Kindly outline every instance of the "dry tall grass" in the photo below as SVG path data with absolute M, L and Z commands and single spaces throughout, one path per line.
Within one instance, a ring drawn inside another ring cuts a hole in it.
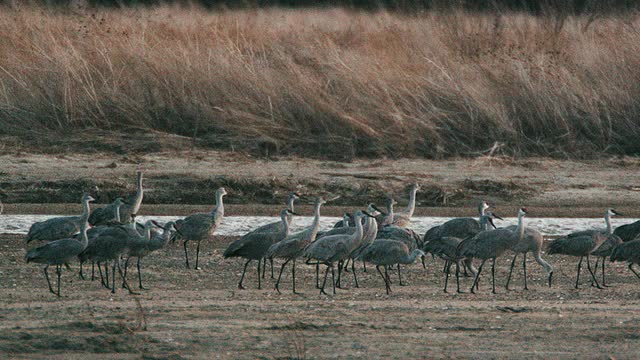
M 640 154 L 640 47 L 639 16 L 596 18 L 502 14 L 430 13 L 416 17 L 379 13 L 354 13 L 342 10 L 252 10 L 218 13 L 173 7 L 147 9 L 51 11 L 44 8 L 4 9 L 0 10 L 0 135 L 49 136 L 95 127 L 111 130 L 137 128 L 150 129 L 197 138 L 201 145 L 248 150 L 276 145 L 282 153 L 336 157 L 369 156 L 462 156 L 479 154 L 498 142 L 502 151 L 520 156 L 537 155 L 586 157 L 606 153 Z

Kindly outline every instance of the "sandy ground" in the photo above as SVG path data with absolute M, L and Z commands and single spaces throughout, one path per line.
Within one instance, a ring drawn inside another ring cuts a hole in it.
M 442 262 L 429 260 L 426 272 L 418 263 L 404 268 L 403 275 L 409 286 L 399 287 L 393 272 L 393 293 L 386 296 L 381 278 L 374 273 L 359 274 L 362 288 L 341 290 L 334 296 L 320 296 L 315 288 L 312 267 L 298 266 L 298 284 L 301 295 L 290 294 L 290 274 L 285 272 L 281 295 L 272 290 L 273 280 L 265 279 L 262 290 L 256 290 L 255 266 L 251 266 L 246 279 L 247 290 L 236 290 L 243 263 L 240 259 L 223 260 L 221 254 L 231 239 L 218 237 L 204 243 L 200 271 L 185 269 L 181 245 L 177 244 L 149 256 L 143 263 L 144 285 L 150 289 L 133 296 L 120 288 L 114 296 L 96 282 L 78 280 L 77 265 L 63 273 L 62 299 L 48 293 L 41 265 L 24 263 L 24 243 L 17 236 L 0 236 L 0 354 L 5 358 L 113 358 L 117 359 L 196 358 L 395 358 L 565 358 L 569 359 L 602 358 L 631 359 L 640 357 L 640 281 L 621 263 L 608 267 L 609 288 L 605 290 L 592 289 L 584 275 L 581 290 L 572 289 L 577 259 L 557 256 L 545 256 L 555 267 L 555 282 L 552 288 L 545 287 L 542 269 L 531 260 L 528 265 L 530 291 L 522 291 L 521 267 L 513 282 L 515 290 L 508 292 L 501 286 L 495 296 L 490 293 L 490 277 L 483 277 L 478 295 L 442 293 Z M 504 285 L 510 259 L 500 258 L 497 285 Z M 470 279 L 464 279 L 464 290 L 468 291 Z M 351 274 L 347 274 L 348 286 L 352 287 Z M 129 282 L 137 283 L 133 272 Z
M 424 159 L 380 160 L 358 160 L 348 163 L 296 158 L 284 158 L 270 161 L 236 153 L 194 151 L 158 153 L 136 156 L 105 154 L 54 155 L 21 153 L 5 153 L 0 156 L 0 197 L 6 204 L 6 213 L 20 213 L 62 210 L 64 208 L 50 208 L 38 211 L 42 206 L 29 203 L 77 203 L 76 197 L 93 185 L 99 184 L 98 203 L 109 201 L 119 195 L 134 192 L 134 173 L 137 167 L 144 170 L 146 191 L 143 212 L 159 214 L 173 213 L 182 214 L 212 207 L 214 186 L 225 185 L 230 192 L 226 199 L 230 214 L 273 214 L 279 211 L 272 206 L 265 210 L 260 204 L 272 205 L 281 204 L 289 191 L 295 190 L 309 197 L 324 193 L 342 195 L 332 206 L 361 206 L 368 201 L 375 201 L 383 205 L 386 193 L 394 196 L 403 207 L 407 201 L 406 185 L 415 180 L 423 186 L 417 197 L 417 215 L 473 215 L 478 200 L 484 199 L 497 206 L 502 213 L 510 213 L 522 205 L 542 210 L 535 216 L 563 216 L 600 217 L 605 207 L 613 206 L 633 217 L 640 217 L 636 204 L 640 199 L 640 182 L 637 177 L 640 160 L 633 158 L 619 158 L 585 161 L 566 161 L 543 159 L 516 160 L 501 158 L 487 158 L 433 161 Z

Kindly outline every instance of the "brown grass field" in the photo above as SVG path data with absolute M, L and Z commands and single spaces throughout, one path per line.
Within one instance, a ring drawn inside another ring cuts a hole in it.
M 186 144 L 229 150 L 243 150 L 263 154 L 295 154 L 338 159 L 361 157 L 425 157 L 476 156 L 491 149 L 509 155 L 593 158 L 605 154 L 638 154 L 640 79 L 638 16 L 635 12 L 597 16 L 567 16 L 561 13 L 538 17 L 515 13 L 428 12 L 414 17 L 384 12 L 353 12 L 339 9 L 207 11 L 198 8 L 162 7 L 111 10 L 78 8 L 56 9 L 16 6 L 0 8 L 0 135 L 5 146 L 56 152 L 78 151 L 149 152 Z
M 88 359 L 96 358 L 141 359 L 221 358 L 225 359 L 348 358 L 492 358 L 637 359 L 640 342 L 640 281 L 621 264 L 608 266 L 608 281 L 611 286 L 605 290 L 592 289 L 583 273 L 581 289 L 574 289 L 576 259 L 558 256 L 544 256 L 555 266 L 555 280 L 552 288 L 545 287 L 543 270 L 531 260 L 528 266 L 530 291 L 522 291 L 522 269 L 518 265 L 511 292 L 506 292 L 504 285 L 510 260 L 501 257 L 498 262 L 498 295 L 490 294 L 490 277 L 483 277 L 478 295 L 469 294 L 470 279 L 463 279 L 465 294 L 442 293 L 442 262 L 428 259 L 426 272 L 419 263 L 404 268 L 404 279 L 410 286 L 400 287 L 393 271 L 392 294 L 385 295 L 382 279 L 371 271 L 358 274 L 363 288 L 353 289 L 351 273 L 346 275 L 348 290 L 339 290 L 336 296 L 320 296 L 314 286 L 313 269 L 307 266 L 298 266 L 298 296 L 290 293 L 290 274 L 285 271 L 281 296 L 274 291 L 268 274 L 261 291 L 256 289 L 255 267 L 251 266 L 245 279 L 248 290 L 240 291 L 235 288 L 243 266 L 239 259 L 223 260 L 221 255 L 230 239 L 217 237 L 203 244 L 202 271 L 185 270 L 181 244 L 176 244 L 149 256 L 143 263 L 144 285 L 149 288 L 140 295 L 130 295 L 122 288 L 113 296 L 96 282 L 78 280 L 77 267 L 63 273 L 62 299 L 49 294 L 40 265 L 24 264 L 24 245 L 20 237 L 2 235 L 0 263 L 0 353 L 6 358 Z M 130 283 L 136 284 L 136 272 L 131 272 Z

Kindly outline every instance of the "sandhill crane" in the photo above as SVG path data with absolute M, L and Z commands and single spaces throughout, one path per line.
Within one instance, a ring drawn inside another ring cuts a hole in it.
M 387 267 L 397 264 L 413 264 L 418 256 L 424 256 L 424 252 L 420 249 L 416 249 L 410 252 L 409 248 L 402 242 L 391 240 L 376 240 L 363 251 L 359 258 L 364 261 L 369 262 L 375 265 L 377 270 L 383 278 L 385 285 L 386 293 L 389 294 L 391 290 L 390 285 L 390 280 L 387 271 Z M 384 275 L 380 269 L 380 266 L 384 266 Z
M 301 256 L 306 246 L 315 241 L 319 229 L 320 213 L 321 206 L 327 202 L 322 197 L 318 197 L 315 202 L 314 219 L 312 225 L 304 230 L 290 235 L 282 240 L 271 245 L 263 257 L 271 259 L 276 258 L 286 259 L 282 265 L 274 288 L 280 294 L 279 286 L 282 274 L 285 267 L 290 261 L 293 261 L 292 268 L 292 279 L 293 293 L 296 293 L 295 286 L 295 269 L 296 259 Z
M 112 263 L 112 280 L 111 292 L 115 294 L 115 273 L 116 265 L 120 271 L 120 257 L 128 253 L 130 247 L 137 238 L 138 240 L 141 236 L 138 232 L 135 220 L 133 218 L 131 223 L 124 225 L 104 227 L 100 232 L 95 232 L 95 238 L 89 238 L 89 243 L 84 252 L 78 255 L 80 259 L 88 259 L 97 263 L 100 271 L 102 285 L 109 288 L 108 269 L 109 262 Z M 101 263 L 105 262 L 106 282 L 102 282 L 102 276 Z M 123 276 L 124 287 L 131 293 L 133 292 Z M 153 223 L 149 222 L 145 225 L 145 234 L 147 234 Z M 135 214 L 130 217 L 135 218 Z
M 580 257 L 578 264 L 575 288 L 578 289 L 581 266 L 583 259 L 586 255 L 587 261 L 587 267 L 592 277 L 593 282 L 597 288 L 601 288 L 591 268 L 589 257 L 591 253 L 607 240 L 612 231 L 610 221 L 610 217 L 616 215 L 622 215 L 610 207 L 605 213 L 605 217 L 606 229 L 588 230 L 576 232 L 554 240 L 548 245 L 548 254 L 561 254 Z
M 613 234 L 621 238 L 622 242 L 634 241 L 640 234 L 640 220 L 629 224 L 622 225 L 618 227 L 614 230 Z
M 120 222 L 120 209 L 124 202 L 122 198 L 117 198 L 114 202 L 115 208 L 113 213 L 114 217 L 111 221 L 104 223 L 106 224 L 90 228 L 88 232 L 89 244 L 101 233 L 110 227 L 114 226 L 125 225 Z M 84 279 L 83 268 L 83 264 L 89 258 L 83 253 L 81 253 L 78 258 L 80 263 L 79 270 L 79 274 L 82 279 Z M 95 262 L 92 262 L 92 280 L 94 280 L 95 268 Z M 75 235 L 74 238 L 78 238 L 78 235 Z
M 223 198 L 227 193 L 223 186 L 215 191 L 216 206 L 208 213 L 198 213 L 190 215 L 174 225 L 176 229 L 178 237 L 182 239 L 185 254 L 186 268 L 190 268 L 187 247 L 187 243 L 192 240 L 197 242 L 195 270 L 198 270 L 200 246 L 201 241 L 207 239 L 213 234 L 220 224 L 224 216 L 224 209 Z
M 395 216 L 393 206 L 398 203 L 392 198 L 388 197 L 386 204 L 386 214 L 382 213 L 376 217 L 377 224 L 380 229 L 385 226 L 393 224 L 395 219 Z
M 420 188 L 419 184 L 415 183 L 410 186 L 410 195 L 409 202 L 407 207 L 404 211 L 396 212 L 394 216 L 393 224 L 402 227 L 408 227 L 414 212 L 416 203 L 416 193 Z
M 518 254 L 523 254 L 524 290 L 528 290 L 527 283 L 526 260 L 527 253 L 532 252 L 537 263 L 541 265 L 547 274 L 548 286 L 551 287 L 553 272 L 553 267 L 541 257 L 542 246 L 544 241 L 543 236 L 539 231 L 526 227 L 524 235 L 520 241 L 516 244 L 511 249 L 515 254 L 511 264 L 508 278 L 505 287 L 508 291 L 513 270 Z M 518 227 L 514 225 L 512 226 L 506 227 L 506 229 L 516 232 Z
M 602 281 L 601 285 L 604 287 L 608 287 L 605 280 L 605 264 L 606 258 L 610 257 L 615 247 L 625 242 L 618 236 L 614 234 L 612 234 L 607 237 L 607 239 L 595 250 L 590 254 L 597 257 L 596 263 L 594 267 L 594 273 L 598 274 L 597 271 L 599 264 L 600 260 L 602 260 Z
M 354 215 L 355 228 L 355 232 L 351 234 L 332 235 L 317 239 L 306 248 L 303 253 L 303 257 L 315 260 L 327 266 L 323 283 L 320 290 L 320 294 L 327 294 L 324 290 L 329 270 L 332 272 L 333 293 L 335 294 L 335 283 L 334 263 L 347 259 L 361 240 L 363 236 L 363 231 L 362 218 L 365 216 L 373 216 L 366 212 L 360 210 Z
M 460 262 L 464 261 L 466 266 L 471 270 L 473 276 L 475 277 L 476 272 L 471 263 L 472 258 L 462 258 L 458 256 L 458 250 L 459 245 L 463 240 L 462 238 L 450 236 L 434 237 L 432 240 L 424 244 L 423 250 L 426 254 L 430 253 L 435 256 L 439 257 L 445 261 L 445 279 L 444 292 L 447 292 L 448 279 L 450 275 L 450 267 L 454 262 L 456 265 L 456 274 L 457 292 L 460 292 L 459 281 L 459 274 Z M 480 217 L 480 225 L 484 232 L 489 230 L 489 225 L 495 226 L 493 223 L 493 219 L 497 218 L 502 219 L 491 212 L 488 212 Z
M 253 260 L 258 260 L 257 272 L 258 274 L 258 289 L 261 289 L 260 266 L 266 253 L 270 246 L 286 238 L 289 234 L 289 225 L 287 218 L 291 212 L 288 208 L 282 210 L 280 215 L 282 226 L 278 227 L 274 227 L 274 231 L 258 233 L 252 231 L 230 244 L 223 254 L 223 258 L 238 257 L 248 259 L 244 266 L 242 275 L 237 288 L 244 289 L 242 284 L 248 264 Z
M 481 225 L 480 221 L 472 218 L 455 218 L 428 230 L 424 237 L 424 242 L 425 244 L 437 238 L 446 236 L 464 239 L 473 236 L 479 232 L 484 230 Z M 490 207 L 485 201 L 481 201 L 478 206 L 479 219 L 485 215 L 485 211 Z
M 287 216 L 287 223 L 290 227 L 293 219 L 294 209 L 294 204 L 296 200 L 300 199 L 300 195 L 295 192 L 290 192 L 287 199 L 287 206 L 290 211 Z M 250 232 L 256 234 L 261 233 L 277 231 L 283 231 L 281 220 L 276 222 L 270 223 L 253 230 Z M 270 259 L 271 278 L 274 279 L 273 268 L 273 261 L 274 260 Z M 262 278 L 265 278 L 266 268 L 266 261 L 262 262 L 263 269 Z
M 347 227 L 351 226 L 354 222 L 353 221 L 354 217 L 353 214 L 348 213 L 344 213 L 343 215 L 343 219 L 335 223 L 333 227 L 336 228 Z
M 147 289 L 143 287 L 141 277 L 141 259 L 151 253 L 164 247 L 169 241 L 171 237 L 171 233 L 174 228 L 174 222 L 172 221 L 166 223 L 164 227 L 159 225 L 156 221 L 150 220 L 145 223 L 144 231 L 142 236 L 132 238 L 128 247 L 127 258 L 125 262 L 123 279 L 126 279 L 128 266 L 129 261 L 131 257 L 137 257 L 137 262 L 136 264 L 138 273 L 139 287 L 142 290 Z M 152 224 L 165 230 L 162 234 L 157 234 L 152 237 L 151 234 Z M 122 281 L 124 285 L 127 281 Z
M 477 272 L 470 291 L 474 294 L 474 289 L 478 283 L 483 266 L 488 259 L 492 259 L 492 293 L 495 293 L 495 267 L 496 259 L 512 248 L 523 239 L 525 230 L 524 218 L 527 213 L 526 207 L 518 210 L 518 223 L 516 232 L 502 228 L 494 230 L 480 232 L 473 237 L 462 241 L 458 248 L 458 257 L 464 257 L 477 258 L 482 260 Z
M 131 214 L 137 214 L 141 205 L 144 196 L 143 181 L 143 174 L 141 171 L 137 171 L 137 189 L 136 194 L 128 198 L 124 203 L 124 205 L 119 208 L 119 218 L 115 221 L 125 223 L 131 220 Z M 117 204 L 114 202 L 104 207 L 95 209 L 89 218 L 89 221 L 92 226 L 105 225 L 113 220 L 116 214 Z
M 28 243 L 34 240 L 49 241 L 70 238 L 75 234 L 79 232 L 82 226 L 87 220 L 89 218 L 88 207 L 84 205 L 82 215 L 78 216 L 55 217 L 41 222 L 37 222 L 32 225 L 26 237 L 26 242 Z M 88 199 L 94 199 L 88 194 L 82 197 L 81 203 L 85 204 Z
M 55 240 L 37 248 L 32 249 L 27 252 L 25 259 L 27 263 L 32 262 L 45 264 L 44 271 L 50 292 L 55 294 L 60 297 L 61 266 L 68 262 L 79 255 L 88 245 L 87 231 L 90 226 L 87 221 L 88 215 L 83 219 L 85 220 L 80 229 L 82 235 L 80 241 L 70 238 Z M 57 281 L 57 292 L 54 291 L 51 285 L 48 274 L 48 267 L 51 265 L 56 265 Z M 93 197 L 88 195 L 83 197 L 83 204 L 85 212 L 89 214 L 89 202 L 94 201 Z
M 617 246 L 612 252 L 610 257 L 610 261 L 614 262 L 619 261 L 624 261 L 628 262 L 628 267 L 640 280 L 640 275 L 633 268 L 633 264 L 640 264 L 640 239 L 625 242 Z

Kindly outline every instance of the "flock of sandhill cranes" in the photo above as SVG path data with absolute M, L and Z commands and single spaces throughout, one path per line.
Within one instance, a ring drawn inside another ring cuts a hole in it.
M 508 253 L 514 254 L 506 284 L 507 291 L 518 255 L 523 254 L 524 289 L 527 289 L 526 257 L 530 252 L 547 274 L 548 286 L 552 285 L 553 267 L 542 258 L 543 238 L 541 233 L 525 225 L 526 208 L 519 208 L 517 225 L 497 229 L 493 220 L 502 218 L 489 210 L 489 205 L 483 201 L 478 205 L 479 218 L 456 218 L 429 229 L 422 238 L 408 228 L 415 209 L 418 183 L 410 186 L 409 204 L 404 211 L 394 211 L 395 200 L 388 198 L 385 212 L 372 204 L 352 215 L 348 214 L 329 231 L 320 231 L 320 211 L 322 205 L 337 198 L 316 197 L 313 223 L 302 231 L 291 233 L 295 201 L 301 197 L 295 193 L 289 194 L 286 208 L 280 212 L 280 221 L 259 227 L 231 243 L 223 254 L 224 258 L 240 257 L 246 260 L 237 288 L 244 289 L 243 282 L 250 261 L 257 261 L 258 289 L 262 286 L 261 279 L 265 277 L 267 260 L 274 280 L 274 258 L 283 260 L 274 288 L 279 292 L 282 275 L 287 264 L 291 264 L 292 291 L 296 292 L 296 261 L 300 259 L 316 268 L 316 286 L 323 295 L 330 272 L 333 292 L 342 287 L 342 274 L 351 271 L 355 287 L 359 287 L 355 264 L 357 260 L 373 265 L 383 279 L 387 295 L 391 290 L 390 270 L 396 269 L 402 286 L 401 264 L 411 264 L 421 257 L 423 266 L 426 253 L 444 260 L 444 291 L 447 292 L 448 282 L 454 263 L 457 289 L 460 293 L 460 274 L 474 277 L 470 292 L 476 292 L 485 261 L 491 260 L 492 292 L 496 293 L 495 272 L 496 259 Z M 215 193 L 216 204 L 211 212 L 193 214 L 183 219 L 161 225 L 152 219 L 141 225 L 134 221 L 144 195 L 142 172 L 137 172 L 137 193 L 126 200 L 119 198 L 109 205 L 90 211 L 91 195 L 83 195 L 83 213 L 78 216 L 59 217 L 32 224 L 25 242 L 40 241 L 47 243 L 27 251 L 26 261 L 45 264 L 44 272 L 50 291 L 59 296 L 62 267 L 77 258 L 80 263 L 79 276 L 84 279 L 83 263 L 92 262 L 92 281 L 97 267 L 102 285 L 115 293 L 117 268 L 122 278 L 122 286 L 133 293 L 126 276 L 130 258 L 137 258 L 139 288 L 143 290 L 140 259 L 163 247 L 170 241 L 183 240 L 186 267 L 190 269 L 187 242 L 197 242 L 195 266 L 198 270 L 200 243 L 214 233 L 224 217 L 223 197 L 228 193 L 221 187 Z M 609 217 L 620 214 L 613 209 L 607 209 L 605 215 L 606 229 L 579 231 L 551 241 L 548 246 L 548 254 L 562 254 L 579 257 L 575 287 L 578 288 L 582 263 L 585 256 L 592 286 L 600 288 L 605 285 L 605 261 L 627 261 L 632 272 L 640 279 L 632 264 L 640 264 L 640 221 L 612 229 Z M 56 265 L 57 291 L 52 287 L 48 271 L 50 265 Z M 602 277 L 599 283 L 596 274 L 600 263 Z M 590 255 L 598 258 L 592 270 Z M 481 260 L 478 269 L 473 266 L 473 259 Z M 326 267 L 321 283 L 320 265 Z

